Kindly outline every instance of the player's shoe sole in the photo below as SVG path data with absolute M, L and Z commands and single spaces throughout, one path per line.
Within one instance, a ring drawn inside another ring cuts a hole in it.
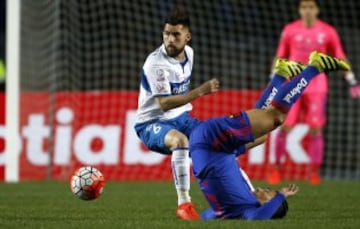
M 191 203 L 185 203 L 180 205 L 179 205 L 176 212 L 177 217 L 184 220 L 199 220 L 200 218 L 198 214 L 195 209 L 194 205 Z
M 315 66 L 320 72 L 326 72 L 340 70 L 348 71 L 351 70 L 351 66 L 346 62 L 343 60 L 338 59 L 328 55 L 315 51 L 314 51 L 310 54 L 309 59 L 309 65 Z
M 306 65 L 294 61 L 290 61 L 285 59 L 283 59 L 280 58 L 276 60 L 275 67 L 275 73 L 279 75 L 285 77 L 283 78 L 289 79 L 293 78 L 295 76 L 299 75 L 299 73 L 305 69 Z

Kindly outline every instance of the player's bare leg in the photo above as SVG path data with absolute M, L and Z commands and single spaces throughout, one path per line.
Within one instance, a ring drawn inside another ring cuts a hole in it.
M 190 193 L 189 195 L 190 185 L 190 170 L 189 147 L 189 143 L 187 137 L 182 133 L 178 131 L 173 129 L 166 134 L 165 139 L 165 143 L 167 147 L 171 149 L 172 153 L 171 160 L 171 165 L 173 173 L 174 180 L 178 198 L 178 206 L 176 214 L 179 218 L 187 220 L 199 219 L 199 216 L 196 211 L 194 206 L 191 202 Z
M 309 131 L 309 139 L 308 150 L 310 158 L 310 164 L 308 172 L 309 173 L 308 177 L 310 184 L 321 184 L 320 169 L 323 159 L 324 145 L 324 141 L 323 137 L 322 128 L 317 128 L 311 127 Z M 274 185 L 280 183 L 282 179 L 282 160 L 286 153 L 286 141 L 288 133 L 292 130 L 292 127 L 283 125 L 277 135 L 275 141 L 275 166 L 270 169 L 269 174 L 267 178 L 267 182 Z

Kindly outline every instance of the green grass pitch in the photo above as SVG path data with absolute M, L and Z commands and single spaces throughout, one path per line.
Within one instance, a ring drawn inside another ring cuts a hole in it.
M 281 228 L 291 229 L 296 228 L 306 229 L 355 228 L 360 229 L 360 181 L 326 181 L 318 186 L 312 186 L 306 183 L 298 182 L 301 189 L 297 196 L 289 200 L 290 211 L 285 219 L 273 221 L 251 221 L 235 220 L 206 222 L 202 221 L 182 221 L 175 217 L 176 196 L 172 182 L 108 182 L 102 196 L 94 201 L 83 201 L 74 197 L 70 192 L 68 183 L 62 182 L 26 182 L 18 184 L 0 184 L 0 228 L 99 228 L 103 229 L 112 228 L 144 228 L 148 229 L 155 228 L 202 228 L 206 229 L 229 228 L 254 228 L 258 229 Z M 193 182 L 192 189 L 192 198 L 199 211 L 205 209 L 207 205 L 197 186 Z M 254 185 L 265 186 L 261 182 Z

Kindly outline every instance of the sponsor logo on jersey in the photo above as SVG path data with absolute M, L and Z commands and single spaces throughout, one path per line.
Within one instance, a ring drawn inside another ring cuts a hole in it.
M 156 72 L 156 76 L 157 76 L 156 80 L 159 82 L 161 82 L 165 81 L 165 73 L 163 69 L 157 69 Z
M 325 35 L 324 33 L 319 33 L 317 38 L 318 44 L 323 44 L 324 43 Z
M 182 94 L 186 93 L 189 89 L 190 81 L 190 77 L 189 79 L 181 83 L 171 83 L 172 93 L 173 94 Z
M 158 93 L 166 93 L 167 91 L 167 87 L 165 86 L 168 86 L 164 83 L 160 83 L 156 85 L 157 94 Z
M 301 42 L 303 39 L 304 38 L 300 35 L 297 35 L 295 38 L 295 39 L 297 42 Z

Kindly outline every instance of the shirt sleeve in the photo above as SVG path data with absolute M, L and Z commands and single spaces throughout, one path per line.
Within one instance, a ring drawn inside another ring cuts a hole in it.
M 286 26 L 282 31 L 279 43 L 277 48 L 276 55 L 277 57 L 284 58 L 288 58 L 290 53 L 290 37 L 289 30 Z
M 271 219 L 272 217 L 285 200 L 285 196 L 283 194 L 279 193 L 277 193 L 270 201 L 257 208 L 247 210 L 244 215 L 246 219 L 255 220 L 262 220 Z
M 161 67 L 152 66 L 146 69 L 143 69 L 142 80 L 142 84 L 145 89 L 150 92 L 154 96 L 164 96 L 171 95 L 171 86 L 169 80 L 169 72 Z
M 340 59 L 344 59 L 345 58 L 345 54 L 343 48 L 338 34 L 335 29 L 331 28 L 329 32 L 330 36 L 330 37 L 328 45 L 328 51 L 335 57 Z

